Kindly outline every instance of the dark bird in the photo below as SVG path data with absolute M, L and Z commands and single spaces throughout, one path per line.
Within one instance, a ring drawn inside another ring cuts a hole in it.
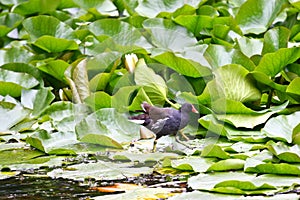
M 143 113 L 139 115 L 130 117 L 130 119 L 135 120 L 143 120 L 142 125 L 152 131 L 156 136 L 156 140 L 163 136 L 168 135 L 175 135 L 179 131 L 183 137 L 187 138 L 180 130 L 187 126 L 189 119 L 189 113 L 193 112 L 198 114 L 198 112 L 193 105 L 188 103 L 184 103 L 179 110 L 172 108 L 161 108 L 151 105 L 146 102 L 142 102 L 141 106 L 143 110 Z

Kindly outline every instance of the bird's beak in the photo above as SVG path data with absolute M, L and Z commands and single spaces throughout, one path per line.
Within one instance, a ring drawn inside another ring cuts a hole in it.
M 195 113 L 199 113 L 197 109 L 195 109 L 195 108 L 192 104 L 192 112 Z

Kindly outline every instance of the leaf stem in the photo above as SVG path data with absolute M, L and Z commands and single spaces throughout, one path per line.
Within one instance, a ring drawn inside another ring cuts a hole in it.
M 272 100 L 274 89 L 272 89 L 274 88 L 270 89 L 268 96 L 266 107 L 269 108 L 270 108 Z

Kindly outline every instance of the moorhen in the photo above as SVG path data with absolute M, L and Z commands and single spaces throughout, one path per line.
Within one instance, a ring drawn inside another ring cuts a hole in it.
M 179 131 L 182 135 L 184 137 L 188 140 L 188 139 L 180 130 L 187 126 L 189 119 L 189 112 L 199 113 L 198 112 L 193 105 L 188 103 L 184 103 L 179 110 L 171 108 L 161 108 L 153 106 L 146 102 L 142 102 L 141 106 L 143 110 L 143 113 L 136 116 L 131 116 L 130 119 L 135 120 L 143 120 L 142 125 L 146 127 L 153 132 L 156 136 L 156 138 L 153 149 L 154 151 L 156 144 L 156 140 L 163 136 L 168 135 L 175 135 Z

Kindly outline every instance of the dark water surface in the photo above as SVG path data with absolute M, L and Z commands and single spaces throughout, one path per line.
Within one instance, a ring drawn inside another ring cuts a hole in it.
M 81 184 L 81 183 L 68 180 L 60 179 L 53 179 L 46 177 L 27 177 L 22 175 L 20 176 L 11 178 L 0 181 L 0 199 L 20 199 L 24 200 L 28 199 L 33 200 L 68 199 L 87 199 L 94 196 L 99 196 L 102 194 L 95 191 L 89 190 L 90 186 Z

